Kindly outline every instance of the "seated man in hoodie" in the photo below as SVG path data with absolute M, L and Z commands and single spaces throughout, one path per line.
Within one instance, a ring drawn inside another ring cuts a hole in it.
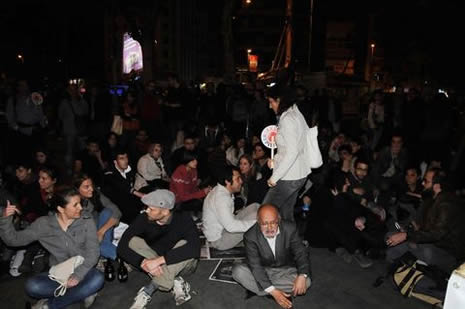
M 206 237 L 212 247 L 219 250 L 227 250 L 236 246 L 241 243 L 245 232 L 256 222 L 256 216 L 259 204 L 255 203 L 243 208 L 236 214 L 234 214 L 234 199 L 233 194 L 240 192 L 242 184 L 242 179 L 239 170 L 235 167 L 227 166 L 219 174 L 218 183 L 206 197 L 203 204 L 203 230 Z

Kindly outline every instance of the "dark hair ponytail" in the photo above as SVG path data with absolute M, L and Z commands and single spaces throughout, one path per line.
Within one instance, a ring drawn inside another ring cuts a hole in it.
M 75 189 L 71 187 L 62 187 L 54 192 L 54 193 L 50 199 L 48 205 L 50 210 L 56 212 L 58 212 L 58 207 L 60 207 L 64 208 L 68 202 L 69 202 L 71 197 L 75 196 L 79 196 L 79 192 Z
M 266 96 L 275 100 L 279 100 L 279 104 L 277 112 L 277 115 L 281 115 L 285 111 L 291 107 L 295 103 L 297 99 L 296 92 L 294 88 L 283 84 L 276 84 L 267 90 Z

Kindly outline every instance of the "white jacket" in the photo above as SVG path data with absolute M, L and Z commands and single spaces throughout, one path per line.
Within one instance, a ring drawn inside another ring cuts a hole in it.
M 234 202 L 232 194 L 222 185 L 218 184 L 206 197 L 203 204 L 203 232 L 208 241 L 212 242 L 221 238 L 223 230 L 225 230 L 231 233 L 245 233 L 257 220 L 239 220 L 235 218 L 234 211 Z
M 147 153 L 139 159 L 137 166 L 137 172 L 135 178 L 135 183 L 134 187 L 136 191 L 147 185 L 147 181 L 151 181 L 157 179 L 162 179 L 167 177 L 163 161 L 161 157 L 156 160 L 161 164 L 161 170 L 155 162 L 155 159 L 151 155 Z
M 278 129 L 276 137 L 277 153 L 274 157 L 274 166 L 273 173 L 270 179 L 275 183 L 279 180 L 298 180 L 307 177 L 311 172 L 310 160 L 306 155 L 306 148 L 307 144 L 306 139 L 308 128 L 306 121 L 296 105 L 294 105 L 282 113 L 278 125 Z

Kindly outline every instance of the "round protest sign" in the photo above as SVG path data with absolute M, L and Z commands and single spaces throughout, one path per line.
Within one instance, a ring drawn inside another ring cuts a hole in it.
M 33 92 L 31 95 L 31 99 L 34 104 L 38 106 L 42 104 L 43 103 L 43 99 L 42 95 L 38 92 Z
M 277 133 L 277 126 L 275 125 L 270 125 L 266 127 L 265 127 L 262 132 L 261 135 L 261 140 L 264 145 L 268 148 L 269 148 L 273 149 L 276 148 L 276 144 L 275 140 Z

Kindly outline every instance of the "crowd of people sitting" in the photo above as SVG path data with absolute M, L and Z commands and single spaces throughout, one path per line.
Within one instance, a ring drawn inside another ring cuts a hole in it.
M 368 269 L 377 260 L 393 261 L 408 250 L 425 262 L 450 272 L 465 259 L 465 210 L 461 196 L 463 140 L 453 140 L 453 112 L 446 99 L 439 96 L 426 104 L 417 92 L 397 93 L 391 101 L 379 90 L 369 100 L 366 125 L 343 125 L 341 110 L 342 99 L 322 93 L 310 98 L 304 86 L 275 86 L 268 89 L 218 86 L 217 90 L 210 82 L 202 93 L 185 87 L 174 76 L 169 78 L 166 90 L 156 90 L 155 82 L 149 81 L 143 89 L 130 89 L 115 108 L 96 86 L 83 96 L 76 85 L 70 84 L 58 105 L 52 134 L 43 134 L 50 123 L 42 105 L 31 102 L 29 86 L 25 80 L 18 81 L 15 93 L 5 100 L 10 146 L 2 158 L 2 169 L 0 234 L 3 260 L 11 260 L 10 275 L 33 274 L 26 283 L 26 294 L 39 301 L 32 308 L 63 308 L 79 301 L 89 308 L 106 280 L 127 281 L 132 268 L 147 273 L 152 280 L 139 290 L 130 309 L 145 308 L 156 291 L 172 291 L 177 306 L 190 299 L 190 284 L 181 276 L 195 271 L 200 255 L 200 233 L 216 250 L 228 250 L 237 246 L 246 246 L 246 262 L 233 267 L 233 278 L 247 290 L 257 295 L 271 295 L 282 308 L 292 308 L 290 297 L 305 294 L 311 283 L 309 246 L 327 248 L 349 263 Z M 62 285 L 68 290 L 61 296 L 55 296 L 61 285 L 49 278 L 48 267 L 58 265 L 77 255 L 84 258 Z M 318 140 L 323 166 L 311 169 L 302 141 L 308 129 L 316 126 L 319 130 Z M 277 152 L 271 161 L 270 150 L 260 140 L 261 129 L 270 124 L 278 124 Z M 63 145 L 62 157 L 46 148 L 54 143 Z

